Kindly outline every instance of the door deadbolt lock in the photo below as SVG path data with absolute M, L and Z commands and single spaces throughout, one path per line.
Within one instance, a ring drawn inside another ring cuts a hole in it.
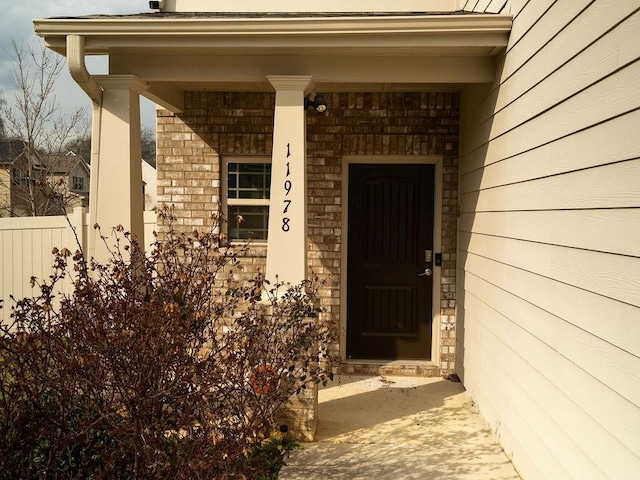
M 425 268 L 424 272 L 417 275 L 420 276 L 431 276 L 432 274 L 432 270 L 429 268 Z

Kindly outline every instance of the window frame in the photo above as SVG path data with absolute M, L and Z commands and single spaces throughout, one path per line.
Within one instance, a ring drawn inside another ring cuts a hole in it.
M 13 167 L 11 174 L 13 185 L 20 187 L 29 186 L 35 186 L 37 182 L 41 177 L 40 172 L 36 170 L 32 170 L 31 172 L 23 170 L 17 167 Z
M 221 187 L 221 210 L 226 220 L 221 229 L 227 236 L 229 232 L 228 225 L 230 220 L 228 217 L 229 207 L 236 206 L 270 206 L 270 198 L 264 199 L 228 198 L 229 189 L 228 186 L 229 163 L 252 163 L 271 164 L 272 160 L 270 156 L 262 155 L 226 155 L 220 157 L 221 171 L 220 185 Z M 253 238 L 252 243 L 267 245 L 267 238 L 263 239 Z M 231 243 L 241 243 L 247 240 L 238 238 L 230 238 Z M 267 220 L 267 232 L 268 230 L 268 218 Z
M 85 179 L 84 177 L 79 175 L 74 175 L 76 176 L 72 176 L 72 191 L 77 192 L 85 192 L 84 187 Z M 76 180 L 79 180 L 78 184 L 80 185 L 80 188 L 76 188 Z
M 29 185 L 30 181 L 30 177 L 28 173 L 19 168 L 14 167 L 12 173 L 13 185 L 18 186 L 25 186 Z

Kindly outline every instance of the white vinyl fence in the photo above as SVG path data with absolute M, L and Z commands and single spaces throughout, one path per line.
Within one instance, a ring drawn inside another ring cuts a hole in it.
M 22 217 L 0 218 L 0 299 L 4 300 L 4 307 L 0 311 L 0 321 L 6 321 L 10 317 L 12 302 L 10 295 L 18 299 L 38 294 L 39 290 L 30 288 L 30 280 L 32 276 L 38 279 L 46 279 L 52 272 L 53 258 L 52 251 L 54 247 L 60 249 L 65 247 L 74 253 L 78 248 L 78 242 L 85 253 L 87 250 L 89 226 L 87 208 L 76 208 L 68 220 L 63 216 L 41 217 Z M 148 249 L 154 240 L 153 233 L 156 227 L 156 214 L 152 211 L 144 211 L 145 243 Z M 70 291 L 70 282 L 65 282 L 60 290 L 66 292 Z

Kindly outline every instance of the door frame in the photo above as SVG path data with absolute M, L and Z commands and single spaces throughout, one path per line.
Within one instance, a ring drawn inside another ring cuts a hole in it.
M 342 160 L 342 200 L 341 250 L 340 269 L 341 274 L 340 289 L 340 336 L 339 340 L 340 358 L 346 361 L 347 321 L 347 298 L 348 232 L 349 219 L 348 204 L 349 164 L 431 164 L 435 166 L 434 179 L 434 200 L 433 245 L 434 253 L 442 252 L 442 179 L 443 157 L 438 155 L 343 155 Z M 433 267 L 433 292 L 431 328 L 431 363 L 440 366 L 440 336 L 441 286 L 441 267 Z M 387 360 L 380 360 L 380 362 L 390 362 Z

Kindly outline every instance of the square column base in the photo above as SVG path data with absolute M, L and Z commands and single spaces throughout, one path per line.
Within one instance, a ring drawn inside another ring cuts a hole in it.
M 276 413 L 276 420 L 279 425 L 287 425 L 292 436 L 298 440 L 309 442 L 314 441 L 318 420 L 318 385 L 314 384 L 313 386 L 301 391 L 300 394 L 292 396 Z

